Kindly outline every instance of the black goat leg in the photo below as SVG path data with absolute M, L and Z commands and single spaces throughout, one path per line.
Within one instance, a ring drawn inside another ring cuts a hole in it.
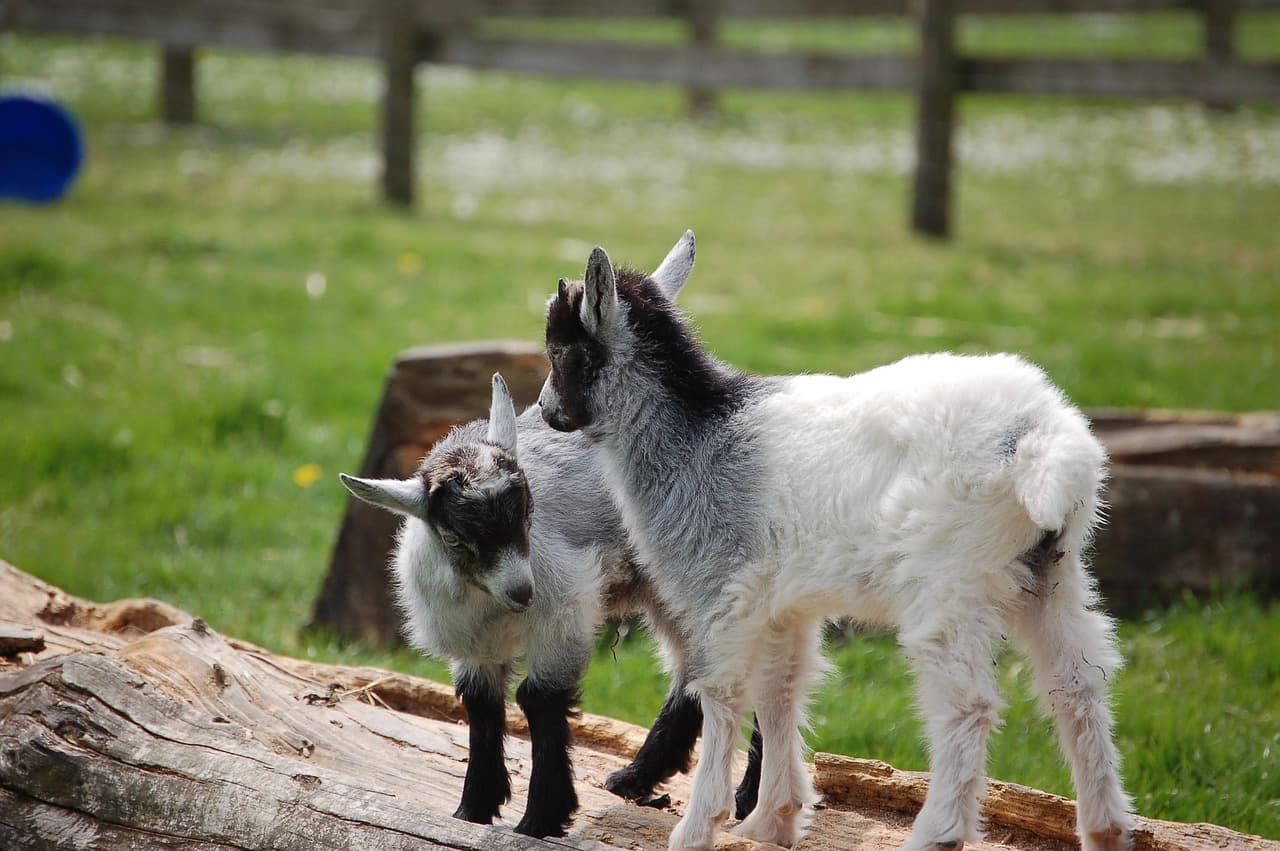
M 482 824 L 490 824 L 499 813 L 501 806 L 511 799 L 510 782 L 504 759 L 505 717 L 505 672 L 482 669 L 465 669 L 455 673 L 455 687 L 467 710 L 469 729 L 469 756 L 461 801 L 454 814 L 455 818 Z
M 748 763 L 742 779 L 735 793 L 735 818 L 739 820 L 745 819 L 756 806 L 759 792 L 762 751 L 762 737 L 757 716 L 753 716 L 753 728 L 748 751 Z
M 689 770 L 694 745 L 700 733 L 703 717 L 699 700 L 685 691 L 683 679 L 676 679 L 644 742 L 634 758 L 627 766 L 609 775 L 605 782 L 606 789 L 622 798 L 639 801 L 649 798 L 657 785 L 675 774 Z
M 573 778 L 570 751 L 572 740 L 567 718 L 575 712 L 578 696 L 576 687 L 564 688 L 543 685 L 531 679 L 526 679 L 517 690 L 517 701 L 528 719 L 533 753 L 533 758 L 526 812 L 514 830 L 518 833 L 539 838 L 564 835 L 578 804 Z

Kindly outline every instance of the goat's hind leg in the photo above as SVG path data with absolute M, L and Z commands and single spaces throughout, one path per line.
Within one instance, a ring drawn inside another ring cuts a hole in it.
M 759 797 L 753 810 L 733 832 L 748 838 L 790 847 L 799 839 L 805 826 L 804 806 L 817 800 L 804 758 L 804 744 L 801 731 L 805 724 L 805 708 L 808 696 L 824 666 L 820 650 L 821 633 L 818 625 L 806 623 L 772 628 L 759 657 L 759 673 L 755 681 L 757 718 L 763 741 L 763 751 L 760 772 Z
M 670 691 L 643 744 L 633 760 L 625 767 L 609 775 L 604 786 L 615 795 L 632 800 L 641 800 L 651 795 L 656 785 L 666 780 L 675 773 L 688 770 L 691 760 L 692 752 L 702 726 L 703 716 L 699 699 L 686 691 L 685 678 L 681 672 L 674 676 Z
M 1123 790 L 1119 770 L 1119 756 L 1112 738 L 1112 718 L 1107 699 L 1107 682 L 1123 661 L 1115 646 L 1111 619 L 1093 608 L 1096 602 L 1091 580 L 1073 553 L 1068 553 L 1042 580 L 1034 596 L 1019 610 L 1015 623 L 1017 634 L 1023 639 L 1036 669 L 1036 685 L 1042 702 L 1055 719 L 1061 746 L 1070 762 L 1077 796 L 1077 826 L 1084 851 L 1119 851 L 1131 847 L 1131 802 Z
M 652 795 L 656 786 L 677 773 L 687 771 L 692 761 L 692 754 L 703 720 L 700 700 L 686 691 L 684 677 L 675 678 L 671 689 L 642 746 L 629 764 L 606 777 L 605 788 L 614 794 L 630 800 L 641 801 Z M 754 720 L 747 765 L 735 794 L 735 819 L 743 819 L 755 808 L 760 784 L 762 741 L 758 720 Z
M 468 712 L 469 754 L 461 801 L 453 817 L 475 823 L 490 824 L 511 796 L 509 776 L 504 761 L 506 669 L 498 666 L 473 666 L 457 663 L 452 671 L 455 688 Z

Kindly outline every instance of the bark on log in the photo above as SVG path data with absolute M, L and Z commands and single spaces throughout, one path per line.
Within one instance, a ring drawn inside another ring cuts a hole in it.
M 677 777 L 668 787 L 674 805 L 662 811 L 623 802 L 602 789 L 603 779 L 640 745 L 644 730 L 607 718 L 586 715 L 575 723 L 575 761 L 581 809 L 568 837 L 545 842 L 518 836 L 508 826 L 523 808 L 531 753 L 517 709 L 507 709 L 515 733 L 507 745 L 515 795 L 500 825 L 480 826 L 452 819 L 468 754 L 463 712 L 448 686 L 371 668 L 347 668 L 291 659 L 218 634 L 198 619 L 157 601 L 127 600 L 101 606 L 71 596 L 0 561 L 0 629 L 41 635 L 44 648 L 0 658 L 0 847 L 11 849 L 58 847 L 212 849 L 500 849 L 526 851 L 537 848 L 662 849 L 687 796 L 687 778 Z M 800 851 L 897 848 L 903 841 L 926 788 L 927 776 L 867 760 L 816 754 L 817 779 L 825 798 Z M 984 810 L 992 826 L 975 851 L 1066 851 L 1075 809 L 1070 800 L 995 781 Z M 1231 849 L 1280 851 L 1280 844 L 1209 825 L 1186 825 L 1139 818 L 1136 851 Z M 718 849 L 772 848 L 722 834 Z

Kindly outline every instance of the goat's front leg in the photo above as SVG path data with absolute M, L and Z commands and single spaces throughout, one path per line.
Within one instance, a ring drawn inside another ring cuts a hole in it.
M 899 641 L 911 661 L 916 676 L 919 705 L 929 741 L 930 781 L 926 799 L 902 851 L 952 851 L 965 843 L 981 839 L 979 800 L 986 784 L 985 769 L 987 737 L 999 722 L 1000 700 L 992 668 L 991 643 L 1002 627 L 999 618 L 987 609 L 974 607 L 961 611 L 934 610 L 932 619 L 921 619 L 899 634 Z
M 574 711 L 579 698 L 576 680 L 569 686 L 541 682 L 531 677 L 521 684 L 516 695 L 518 703 L 528 718 L 533 752 L 533 760 L 526 811 L 515 829 L 519 833 L 539 838 L 564 835 L 579 804 L 574 787 L 570 748 L 573 742 L 567 719 Z
M 763 732 L 763 753 L 759 800 L 753 811 L 733 832 L 741 836 L 789 847 L 800 838 L 807 820 L 805 806 L 817 800 L 804 759 L 804 745 L 800 730 L 804 726 L 807 697 L 824 665 L 820 651 L 821 631 L 817 625 L 802 622 L 785 625 L 771 625 L 758 651 L 758 664 L 756 709 L 759 727 Z
M 703 717 L 702 752 L 692 779 L 690 799 L 684 816 L 671 834 L 668 847 L 674 851 L 688 849 L 713 849 L 717 829 L 729 817 L 733 803 L 732 778 L 734 746 L 738 738 L 741 719 L 742 701 L 740 685 L 719 689 L 704 686 L 700 691 Z
M 469 727 L 469 757 L 460 804 L 454 814 L 455 818 L 482 824 L 490 824 L 511 796 L 509 778 L 504 759 L 506 669 L 496 666 L 471 666 L 456 664 L 453 673 L 456 692 L 467 710 Z

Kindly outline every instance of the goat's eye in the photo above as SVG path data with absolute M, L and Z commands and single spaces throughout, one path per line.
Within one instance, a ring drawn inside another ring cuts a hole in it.
M 439 533 L 441 540 L 447 547 L 454 549 L 461 547 L 461 540 L 455 535 L 448 531 L 440 530 Z

